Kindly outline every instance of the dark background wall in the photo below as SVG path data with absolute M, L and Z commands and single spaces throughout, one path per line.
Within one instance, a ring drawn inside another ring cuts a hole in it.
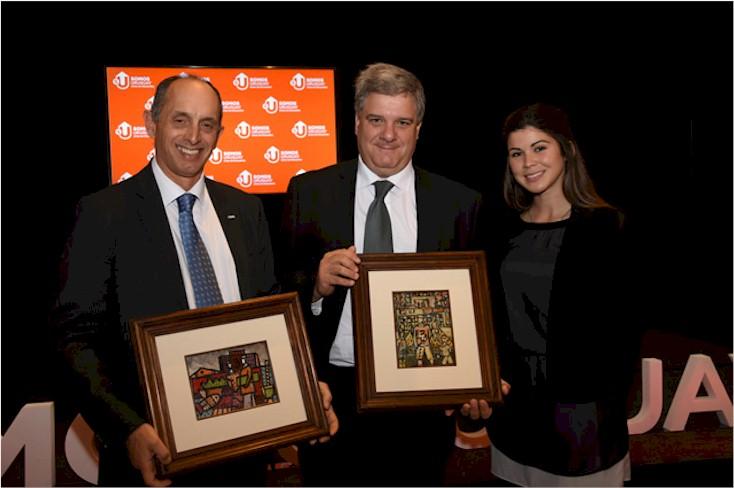
M 653 278 L 647 290 L 651 327 L 732 348 L 732 3 L 454 3 L 251 3 L 37 3 L 2 3 L 2 110 L 3 126 L 2 169 L 2 432 L 24 403 L 60 398 L 60 386 L 52 380 L 46 317 L 59 278 L 56 268 L 77 198 L 109 185 L 108 171 L 104 67 L 160 65 L 336 67 L 339 157 L 355 157 L 351 82 L 365 64 L 382 61 L 398 64 L 416 73 L 424 82 L 428 98 L 426 115 L 415 159 L 417 163 L 483 191 L 492 207 L 502 206 L 500 192 L 504 152 L 498 133 L 503 116 L 521 104 L 541 100 L 565 106 L 571 115 L 581 147 L 601 194 L 630 215 L 643 228 L 638 245 Z M 263 196 L 272 225 L 276 226 L 283 196 Z

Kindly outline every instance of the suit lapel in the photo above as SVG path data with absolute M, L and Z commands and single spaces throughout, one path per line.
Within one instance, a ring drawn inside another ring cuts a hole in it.
M 337 165 L 339 169 L 337 187 L 325 190 L 332 192 L 334 197 L 332 209 L 327 209 L 328 213 L 332 214 L 334 218 L 335 237 L 338 242 L 334 248 L 339 247 L 347 247 L 354 244 L 354 217 L 355 191 L 357 168 L 357 160 L 353 160 Z
M 440 209 L 443 202 L 440 201 L 440 195 L 437 195 L 432 185 L 432 182 L 428 173 L 420 168 L 414 166 L 415 172 L 416 198 L 418 230 L 417 252 L 425 252 L 436 251 L 440 245 L 440 223 L 437 216 L 441 215 Z
M 150 164 L 140 172 L 136 180 L 138 184 L 135 191 L 137 199 L 137 211 L 143 234 L 147 236 L 149 240 L 152 257 L 149 262 L 145 263 L 145 272 L 158 277 L 156 283 L 160 283 L 160 293 L 156 295 L 156 300 L 165 300 L 170 302 L 170 306 L 164 308 L 174 310 L 188 309 L 188 305 L 179 262 L 168 220 Z

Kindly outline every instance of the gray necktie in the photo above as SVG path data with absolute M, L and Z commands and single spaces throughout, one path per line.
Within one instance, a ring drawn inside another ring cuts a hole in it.
M 375 197 L 368 210 L 366 220 L 363 253 L 389 253 L 393 251 L 392 234 L 390 217 L 384 201 L 386 195 L 394 185 L 390 182 L 386 180 L 374 182 L 375 190 Z
M 221 294 L 210 258 L 193 220 L 192 209 L 197 197 L 191 193 L 186 193 L 177 198 L 179 210 L 179 224 L 186 260 L 195 297 L 196 308 L 211 306 L 223 303 Z

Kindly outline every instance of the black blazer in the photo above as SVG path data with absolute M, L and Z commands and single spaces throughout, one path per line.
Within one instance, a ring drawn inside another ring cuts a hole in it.
M 124 447 L 127 436 L 147 419 L 127 322 L 131 319 L 189 309 L 172 234 L 151 166 L 149 165 L 134 177 L 84 198 L 78 204 L 76 225 L 66 247 L 62 268 L 62 288 L 51 318 L 61 352 L 71 367 L 71 375 L 64 387 L 105 447 L 113 444 Z M 206 185 L 234 258 L 242 299 L 270 292 L 275 286 L 273 259 L 268 226 L 260 199 L 233 188 L 207 179 Z
M 626 401 L 639 351 L 639 285 L 643 276 L 633 257 L 629 230 L 620 213 L 610 209 L 574 210 L 566 229 L 554 270 L 548 316 L 547 357 L 547 386 L 539 398 L 530 387 L 530 372 L 511 336 L 501 276 L 499 270 L 508 249 L 509 239 L 523 229 L 517 215 L 494 227 L 490 237 L 489 257 L 493 312 L 498 340 L 501 376 L 513 386 L 504 404 L 496 407 L 488 422 L 489 435 L 497 447 L 516 461 L 562 475 L 573 476 L 587 474 L 609 467 L 624 457 L 628 449 Z M 591 461 L 576 453 L 554 424 L 554 408 L 595 401 L 598 411 L 597 438 L 598 456 Z
M 282 225 L 282 266 L 280 273 L 285 287 L 299 291 L 312 345 L 316 367 L 324 380 L 330 349 L 336 334 L 346 295 L 347 288 L 339 287 L 334 294 L 324 299 L 321 313 L 317 318 L 310 313 L 311 296 L 319 263 L 325 252 L 354 245 L 354 209 L 357 160 L 352 160 L 292 178 L 289 185 Z M 466 186 L 415 166 L 415 180 L 418 228 L 417 252 L 477 249 L 481 247 L 477 237 L 482 195 Z

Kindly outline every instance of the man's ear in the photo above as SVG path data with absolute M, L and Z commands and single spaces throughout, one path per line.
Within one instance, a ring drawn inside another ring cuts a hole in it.
M 359 119 L 359 115 L 357 114 L 355 114 L 355 135 L 357 135 L 358 128 L 360 123 Z
M 149 110 L 144 110 L 144 119 L 145 123 L 146 131 L 149 137 L 155 138 L 156 130 L 156 124 L 153 119 L 152 112 Z

